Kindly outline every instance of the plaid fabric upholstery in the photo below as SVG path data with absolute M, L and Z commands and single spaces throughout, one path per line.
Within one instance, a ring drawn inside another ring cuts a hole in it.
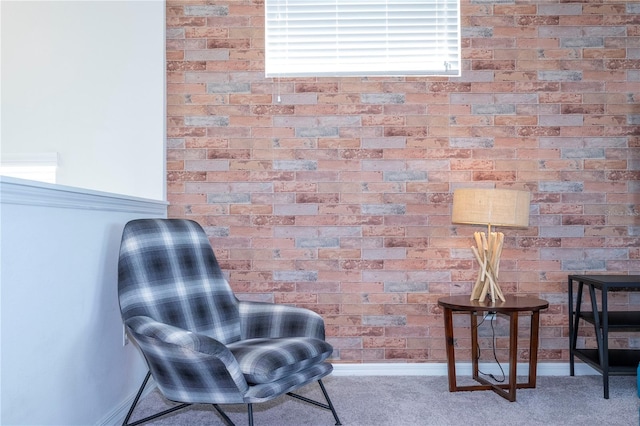
M 250 403 L 255 403 L 264 402 L 274 398 L 287 392 L 293 391 L 307 384 L 322 378 L 326 376 L 332 372 L 333 367 L 330 363 L 324 362 L 313 366 L 299 372 L 286 376 L 275 382 L 254 385 L 250 387 L 245 396 L 245 402 Z M 313 422 L 308 423 L 313 425 Z
M 160 390 L 165 397 L 173 401 L 195 403 L 245 403 L 245 395 L 249 388 L 236 360 L 229 350 L 223 344 L 203 335 L 198 335 L 184 331 L 180 333 L 174 328 L 140 316 L 127 321 L 132 336 L 138 344 L 146 359 L 150 370 Z M 163 341 L 161 336 L 170 336 L 170 341 Z
M 306 309 L 289 306 L 257 302 L 241 301 L 239 305 L 241 324 L 241 339 L 261 338 L 308 337 L 323 340 L 325 339 L 325 332 L 324 321 L 321 316 L 314 312 Z
M 157 219 L 142 219 L 129 222 L 124 229 L 119 258 L 119 291 L 120 305 L 124 321 L 135 316 L 147 316 L 160 322 L 207 335 L 223 343 L 240 340 L 240 327 L 238 302 L 220 269 L 205 232 L 196 222 L 185 220 Z
M 291 337 L 278 339 L 261 338 L 244 340 L 227 345 L 229 349 L 233 354 L 238 362 L 246 380 L 251 384 L 272 382 L 325 360 L 331 355 L 334 348 L 323 340 L 303 337 Z
M 204 230 L 196 222 L 180 219 L 143 219 L 129 222 L 124 229 L 120 251 L 118 292 L 122 317 L 133 339 L 137 342 L 162 393 L 170 400 L 191 403 L 249 403 L 265 401 L 324 377 L 332 371 L 332 365 L 323 361 L 331 355 L 332 347 L 324 341 L 324 322 L 320 316 L 308 310 L 281 305 L 237 301 L 221 271 Z

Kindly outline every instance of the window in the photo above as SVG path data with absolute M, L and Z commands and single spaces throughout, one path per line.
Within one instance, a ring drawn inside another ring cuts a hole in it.
M 58 153 L 25 153 L 3 154 L 0 163 L 0 175 L 51 183 L 56 183 L 56 174 L 58 163 Z
M 460 25 L 459 0 L 266 0 L 265 5 L 265 73 L 267 77 L 323 76 L 427 75 L 460 76 Z

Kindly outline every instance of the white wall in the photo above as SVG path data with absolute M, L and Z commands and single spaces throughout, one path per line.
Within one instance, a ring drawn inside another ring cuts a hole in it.
M 125 410 L 146 372 L 142 356 L 132 343 L 123 347 L 123 331 L 117 296 L 117 259 L 122 230 L 128 220 L 141 217 L 166 217 L 166 203 L 162 202 L 9 178 L 0 177 L 0 319 L 1 357 L 0 368 L 1 386 L 0 425 L 89 425 L 102 423 L 110 418 L 117 419 Z
M 165 37 L 164 0 L 112 1 L 13 1 L 1 0 L 0 5 L 1 122 L 0 143 L 2 155 L 21 153 L 58 153 L 57 183 L 72 186 L 154 199 L 166 199 L 165 190 L 164 144 L 165 138 Z
M 58 153 L 57 185 L 0 177 L 0 425 L 85 425 L 109 423 L 121 418 L 145 373 L 144 361 L 133 345 L 122 346 L 123 333 L 117 300 L 117 254 L 122 228 L 128 220 L 140 217 L 166 217 L 165 140 L 165 4 L 163 0 L 99 1 L 0 1 L 0 159 L 28 154 Z

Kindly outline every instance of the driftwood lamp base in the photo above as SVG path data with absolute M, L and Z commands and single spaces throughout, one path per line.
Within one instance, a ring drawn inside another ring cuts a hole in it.
M 505 298 L 498 284 L 499 265 L 504 239 L 504 234 L 500 232 L 492 232 L 489 225 L 487 235 L 483 232 L 475 232 L 474 236 L 476 243 L 476 247 L 471 248 L 480 266 L 480 270 L 474 286 L 472 290 L 470 300 L 478 300 L 482 303 L 489 294 L 492 301 L 498 299 L 504 302 Z

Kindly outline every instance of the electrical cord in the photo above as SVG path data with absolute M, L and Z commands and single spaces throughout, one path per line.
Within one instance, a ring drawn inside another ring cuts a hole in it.
M 494 322 L 495 322 L 495 315 L 490 321 L 492 332 L 492 348 L 494 359 L 498 366 L 501 372 L 502 378 L 497 378 L 493 373 L 486 373 L 478 370 L 479 374 L 489 377 L 497 383 L 501 383 L 505 382 L 506 378 L 503 368 L 497 357 L 496 348 L 496 338 Z M 481 354 L 480 344 L 477 348 L 476 360 L 479 361 Z M 483 316 L 482 321 L 476 326 L 478 327 L 484 323 L 486 319 L 486 316 Z

